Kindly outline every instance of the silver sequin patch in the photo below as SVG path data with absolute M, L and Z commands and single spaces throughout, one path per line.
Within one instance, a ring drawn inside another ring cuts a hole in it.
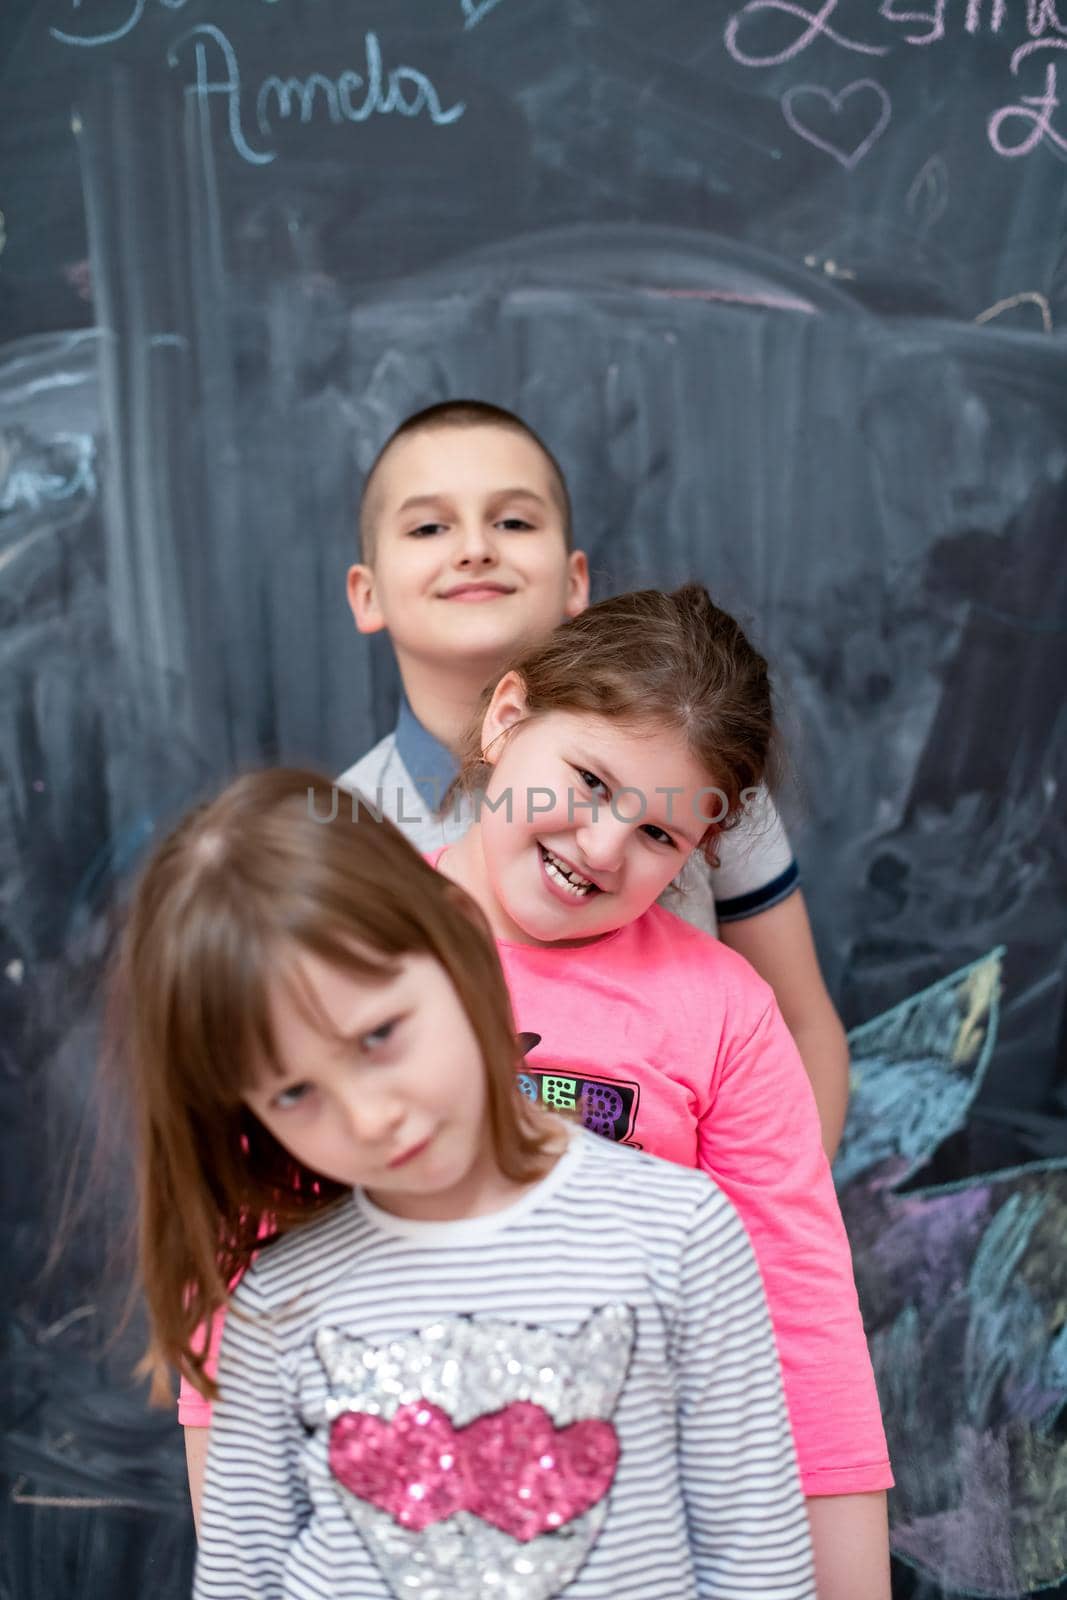
M 635 1337 L 634 1315 L 627 1306 L 611 1305 L 596 1310 L 572 1336 L 512 1323 L 455 1318 L 442 1320 L 380 1346 L 328 1329 L 319 1330 L 315 1344 L 332 1388 L 324 1410 L 329 1420 L 357 1411 L 391 1424 L 399 1408 L 426 1401 L 446 1412 L 456 1430 L 523 1400 L 543 1408 L 558 1430 L 585 1419 L 611 1420 L 625 1377 Z M 560 1527 L 522 1542 L 465 1509 L 416 1531 L 400 1525 L 390 1513 L 337 1483 L 345 1508 L 397 1600 L 548 1600 L 570 1582 L 587 1558 L 608 1514 L 608 1495 Z

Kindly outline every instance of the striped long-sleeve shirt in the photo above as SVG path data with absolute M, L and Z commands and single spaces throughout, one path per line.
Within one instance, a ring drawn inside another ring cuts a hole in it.
M 707 1177 L 578 1132 L 550 1173 L 504 1210 L 458 1222 L 415 1222 L 384 1213 L 358 1191 L 326 1217 L 266 1249 L 237 1289 L 224 1334 L 202 1517 L 196 1600 L 483 1600 L 542 1600 L 558 1595 L 587 1600 L 808 1600 L 814 1593 L 807 1523 L 769 1317 L 751 1247 L 730 1203 Z

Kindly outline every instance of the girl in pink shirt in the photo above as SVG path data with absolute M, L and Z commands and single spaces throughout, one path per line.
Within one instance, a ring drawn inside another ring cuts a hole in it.
M 734 952 L 656 904 L 691 854 L 701 850 L 713 863 L 717 839 L 735 823 L 767 774 L 775 725 L 766 663 L 702 587 L 691 584 L 671 595 L 649 590 L 601 602 L 529 649 L 489 693 L 461 778 L 475 794 L 475 823 L 464 837 L 433 860 L 480 903 L 497 938 L 519 1029 L 535 1037 L 520 1084 L 530 1100 L 576 1112 L 585 1126 L 606 1137 L 708 1172 L 734 1201 L 752 1238 L 768 1295 L 813 1534 L 821 1600 L 878 1600 L 889 1595 L 885 1492 L 892 1478 L 844 1232 L 808 1078 L 768 985 Z

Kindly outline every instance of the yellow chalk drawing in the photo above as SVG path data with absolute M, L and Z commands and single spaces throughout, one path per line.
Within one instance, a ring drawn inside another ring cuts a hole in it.
M 991 1006 L 1000 986 L 1000 960 L 992 959 L 975 967 L 960 986 L 959 999 L 962 1007 L 966 1007 L 952 1053 L 953 1064 L 960 1065 L 973 1059 L 983 1044 Z

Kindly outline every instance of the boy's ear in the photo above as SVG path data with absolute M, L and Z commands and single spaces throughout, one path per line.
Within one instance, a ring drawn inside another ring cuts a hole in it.
M 519 673 L 512 671 L 506 674 L 496 686 L 482 724 L 481 739 L 483 758 L 491 765 L 495 765 L 503 748 L 504 736 L 514 729 L 527 716 L 527 701 L 524 683 Z
M 373 569 L 366 564 L 355 564 L 348 569 L 346 584 L 347 599 L 357 630 L 362 633 L 369 634 L 384 630 L 387 624 L 377 601 L 377 590 Z
M 571 552 L 568 558 L 567 589 L 564 611 L 565 618 L 575 618 L 589 606 L 590 582 L 587 556 L 582 550 L 576 550 Z

